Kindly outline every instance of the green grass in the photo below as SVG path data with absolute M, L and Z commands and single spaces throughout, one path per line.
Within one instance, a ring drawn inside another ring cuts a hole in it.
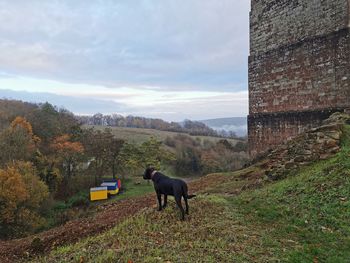
M 127 179 L 123 180 L 123 185 L 124 191 L 120 194 L 111 199 L 112 201 L 115 200 L 127 199 L 128 198 L 140 196 L 154 191 L 153 183 L 146 181 L 142 179 L 137 180 L 133 179 L 129 178 L 131 179 Z
M 321 262 L 350 262 L 350 127 L 346 126 L 342 142 L 342 151 L 330 160 L 316 162 L 281 181 L 263 184 L 259 189 L 241 187 L 250 182 L 238 172 L 225 174 L 230 179 L 221 187 L 215 186 L 190 201 L 191 213 L 185 222 L 178 221 L 178 211 L 173 201 L 165 211 L 158 212 L 150 208 L 127 220 L 108 231 L 97 236 L 85 239 L 76 244 L 58 248 L 49 255 L 35 260 L 42 262 L 100 262 L 158 262 Z M 237 195 L 227 195 L 227 191 L 235 192 L 238 188 L 241 192 Z M 251 172 L 258 172 L 252 168 Z
M 106 200 L 90 202 L 89 191 L 82 191 L 69 198 L 67 201 L 55 201 L 52 209 L 45 213 L 45 218 L 47 222 L 46 226 L 38 230 L 38 232 L 49 229 L 62 224 L 69 220 L 81 218 L 89 217 L 95 214 L 97 209 L 101 204 L 117 202 L 121 200 L 134 197 L 141 196 L 154 191 L 153 183 L 140 179 L 132 178 L 128 178 L 122 181 L 123 190 L 119 195 L 111 196 Z
M 260 223 L 270 227 L 270 233 L 266 236 L 266 240 L 275 242 L 287 238 L 293 241 L 294 246 L 289 249 L 287 255 L 282 255 L 287 262 L 311 262 L 316 259 L 320 262 L 350 262 L 350 154 L 350 129 L 348 125 L 345 131 L 342 150 L 337 156 L 329 160 L 316 163 L 301 170 L 297 175 L 255 191 L 244 193 L 237 198 L 233 198 L 231 203 L 233 207 L 240 207 L 240 211 L 248 224 Z M 277 243 L 273 254 L 282 256 L 280 245 Z
M 185 222 L 178 221 L 178 211 L 172 201 L 170 207 L 162 212 L 156 212 L 152 209 L 148 209 L 137 216 L 127 220 L 113 229 L 99 236 L 89 238 L 73 246 L 62 247 L 53 252 L 49 257 L 40 259 L 43 262 L 78 262 L 83 257 L 86 262 L 127 262 L 131 260 L 135 262 L 233 262 L 239 258 L 244 262 L 252 256 L 266 253 L 262 250 L 254 251 L 254 255 L 250 255 L 248 248 L 256 242 L 255 238 L 258 233 L 253 229 L 248 229 L 243 225 L 233 223 L 239 219 L 226 207 L 227 201 L 218 195 L 209 197 L 200 197 L 192 203 L 191 214 Z M 232 251 L 242 251 L 238 256 Z
M 270 232 L 265 237 L 272 247 L 275 242 L 274 253 L 289 262 L 311 262 L 317 258 L 319 262 L 346 262 L 350 257 L 350 204 L 349 200 L 350 194 L 350 171 L 342 169 L 338 162 L 338 158 L 316 164 L 304 170 L 296 176 L 252 192 L 247 192 L 231 200 L 231 206 L 240 207 L 240 211 L 244 216 L 246 222 L 253 225 L 257 223 L 263 224 L 270 228 Z M 281 247 L 285 247 L 282 241 L 287 238 L 296 246 L 289 247 L 287 255 L 282 254 Z M 328 171 L 331 166 L 334 170 Z
M 136 178 L 132 177 L 130 178 L 122 179 L 122 186 L 123 190 L 119 193 L 116 195 L 111 196 L 106 200 L 96 201 L 90 202 L 90 212 L 93 213 L 95 212 L 94 209 L 102 204 L 117 202 L 121 200 L 144 195 L 148 193 L 154 192 L 154 190 L 153 183 L 146 181 L 141 178 Z

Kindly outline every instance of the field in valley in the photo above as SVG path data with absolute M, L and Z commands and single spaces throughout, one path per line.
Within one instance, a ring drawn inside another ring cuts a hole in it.
M 173 132 L 163 131 L 151 129 L 136 128 L 118 127 L 107 127 L 112 129 L 112 133 L 118 138 L 131 142 L 136 143 L 140 143 L 144 142 L 153 137 L 163 142 L 167 137 L 174 137 L 179 133 Z M 194 139 L 200 140 L 201 141 L 208 140 L 212 142 L 216 142 L 223 139 L 219 137 L 201 136 L 194 136 L 183 133 L 179 134 L 189 136 Z M 83 128 L 92 128 L 100 130 L 104 130 L 107 126 L 96 126 L 84 125 Z M 242 140 L 234 139 L 227 139 L 230 143 L 234 145 L 236 143 Z

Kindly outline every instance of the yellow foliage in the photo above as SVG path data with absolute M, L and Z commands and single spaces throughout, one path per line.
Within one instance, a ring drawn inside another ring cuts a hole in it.
M 12 121 L 11 125 L 10 125 L 12 129 L 14 129 L 18 127 L 21 127 L 27 131 L 28 133 L 29 134 L 33 136 L 33 132 L 32 125 L 23 117 L 18 116 Z
M 0 170 L 0 203 L 2 204 L 2 208 L 0 212 L 0 220 L 5 223 L 9 223 L 13 222 L 15 218 L 15 214 L 17 207 L 17 205 L 23 202 L 28 198 L 28 194 L 26 190 L 25 185 L 18 170 L 13 167 L 9 167 L 5 170 Z
M 24 183 L 29 197 L 27 200 L 27 204 L 31 206 L 32 207 L 39 207 L 41 203 L 44 199 L 48 197 L 49 194 L 48 189 L 46 185 L 43 181 L 41 181 L 37 174 L 36 168 L 29 162 L 17 162 L 16 166 L 22 176 L 22 180 Z
M 0 229 L 5 229 L 3 235 L 13 235 L 13 230 L 18 228 L 18 232 L 24 232 L 31 231 L 42 224 L 43 220 L 37 212 L 41 204 L 48 196 L 48 189 L 45 183 L 40 180 L 36 173 L 36 171 L 32 164 L 28 162 L 17 162 L 12 165 L 0 170 L 0 205 L 2 209 L 0 211 Z
M 12 131 L 19 127 L 25 130 L 31 138 L 36 145 L 39 143 L 40 143 L 41 139 L 38 136 L 34 135 L 31 123 L 27 121 L 24 117 L 18 116 L 12 121 L 12 122 L 10 125 Z

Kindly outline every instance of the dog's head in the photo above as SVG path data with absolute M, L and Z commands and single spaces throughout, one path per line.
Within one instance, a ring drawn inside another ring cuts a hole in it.
M 151 180 L 153 170 L 154 171 L 156 170 L 152 167 L 150 167 L 146 169 L 143 175 L 143 179 L 147 180 Z

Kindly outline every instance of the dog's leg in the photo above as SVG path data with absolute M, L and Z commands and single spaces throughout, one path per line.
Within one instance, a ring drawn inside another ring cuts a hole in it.
M 162 209 L 161 198 L 161 194 L 157 192 L 158 205 L 159 205 L 158 207 L 158 211 L 161 211 Z
M 167 205 L 167 195 L 164 195 L 164 197 L 163 210 Z
M 184 198 L 186 209 L 186 213 L 188 216 L 189 212 L 189 209 L 187 196 L 184 196 Z
M 175 196 L 175 200 L 177 205 L 179 208 L 181 212 L 181 220 L 184 220 L 184 216 L 185 212 L 182 206 L 181 199 L 181 195 L 177 195 L 179 196 Z

